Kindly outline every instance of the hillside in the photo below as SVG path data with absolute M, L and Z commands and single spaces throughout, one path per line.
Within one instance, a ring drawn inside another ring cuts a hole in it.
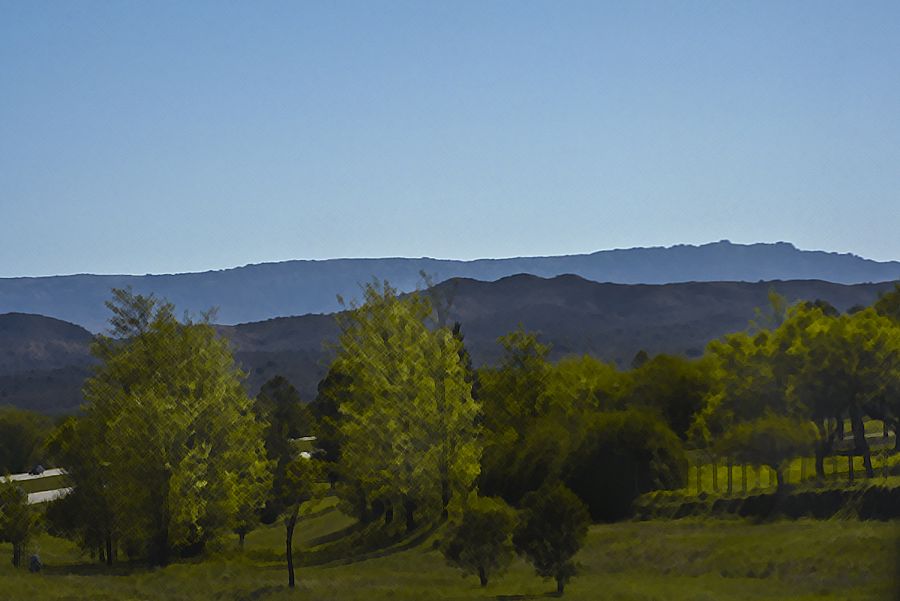
M 731 282 L 699 282 L 659 285 L 600 284 L 570 274 L 548 279 L 530 275 L 518 275 L 491 282 L 455 278 L 437 286 L 434 292 L 450 302 L 449 319 L 461 322 L 466 344 L 476 365 L 490 364 L 500 357 L 496 338 L 521 326 L 540 332 L 542 339 L 553 346 L 551 358 L 588 353 L 626 368 L 637 350 L 700 356 L 707 342 L 725 334 L 745 328 L 759 307 L 766 307 L 768 291 L 773 288 L 791 301 L 824 299 L 841 310 L 872 303 L 881 292 L 891 289 L 894 283 L 846 285 L 821 281 Z M 279 374 L 294 382 L 305 399 L 313 399 L 318 381 L 325 375 L 330 355 L 326 347 L 338 335 L 334 315 L 304 315 L 217 328 L 233 342 L 237 358 L 248 373 L 247 388 L 253 395 L 267 379 Z M 73 364 L 61 370 L 58 359 L 44 360 L 37 352 L 31 355 L 30 371 L 0 370 L 0 402 L 49 411 L 72 411 L 77 405 L 78 391 L 89 364 L 82 360 L 91 335 L 74 325 L 81 332 L 82 352 L 73 352 Z M 18 338 L 22 348 L 56 348 L 56 340 L 43 334 L 56 330 L 33 328 L 33 339 Z M 13 318 L 0 315 L 0 323 Z
M 418 258 L 350 259 L 291 261 L 252 265 L 218 271 L 165 275 L 78 275 L 26 278 L 0 278 L 0 313 L 15 311 L 40 314 L 79 324 L 96 333 L 104 327 L 106 316 L 104 304 L 111 288 L 130 286 L 139 293 L 155 293 L 194 313 L 217 307 L 219 323 L 230 324 L 258 321 L 283 316 L 333 312 L 341 309 L 336 295 L 349 299 L 360 297 L 360 284 L 376 279 L 387 279 L 402 291 L 411 291 L 421 284 L 420 272 L 427 272 L 436 283 L 457 277 L 491 281 L 523 272 L 548 278 L 571 273 L 592 281 L 631 284 L 658 284 L 698 281 L 743 281 L 813 279 L 849 284 L 900 279 L 900 262 L 878 262 L 847 254 L 800 250 L 787 243 L 741 245 L 724 241 L 700 246 L 685 245 L 600 251 L 591 254 L 464 261 Z

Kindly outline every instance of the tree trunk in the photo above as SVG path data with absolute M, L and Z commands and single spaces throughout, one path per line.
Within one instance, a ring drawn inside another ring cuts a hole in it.
M 854 480 L 854 474 L 853 455 L 851 452 L 848 456 L 848 479 L 851 484 Z
M 824 443 L 818 442 L 815 448 L 815 464 L 816 478 L 822 483 L 825 479 L 825 466 L 824 468 L 825 452 Z
M 563 577 L 559 576 L 556 577 L 557 587 L 557 595 L 562 595 L 564 592 L 565 581 Z
M 845 436 L 845 427 L 843 418 L 836 418 L 836 428 L 838 440 L 844 441 Z
M 783 470 L 776 468 L 772 468 L 776 476 L 776 494 L 780 494 L 784 492 L 785 480 Z
M 107 532 L 105 539 L 106 562 L 108 566 L 113 566 L 113 547 L 111 534 Z
M 242 553 L 244 549 L 244 545 L 245 537 L 246 533 L 242 531 L 238 533 L 239 535 L 239 548 Z
M 488 579 L 485 570 L 483 566 L 479 566 L 478 570 L 478 574 L 481 586 L 484 587 L 488 584 Z
M 894 429 L 895 444 L 894 449 L 896 451 L 900 451 L 900 422 L 895 422 L 893 429 Z
M 732 495 L 733 489 L 733 466 L 732 459 L 728 457 L 727 464 L 727 495 Z
M 712 463 L 712 487 L 714 492 L 718 492 L 718 476 L 717 469 L 718 467 L 717 458 L 714 457 Z
M 415 528 L 415 514 L 416 506 L 415 502 L 408 498 L 404 499 L 404 509 L 406 521 L 406 529 L 407 533 L 412 532 Z
M 21 544 L 17 543 L 13 543 L 13 554 L 12 563 L 14 567 L 19 568 L 21 561 Z
M 865 428 L 861 412 L 859 408 L 855 406 L 851 406 L 850 412 L 851 418 L 851 424 L 854 438 L 855 452 L 863 456 L 864 467 L 868 478 L 872 478 L 875 476 L 871 460 L 871 452 L 865 434 Z
M 296 503 L 293 508 L 290 515 L 286 521 L 286 555 L 288 570 L 289 587 L 293 588 L 295 585 L 295 576 L 293 560 L 292 539 L 299 512 L 300 503 Z
M 696 465 L 696 480 L 697 494 L 699 495 L 702 491 L 702 465 L 699 460 Z
M 392 523 L 394 515 L 393 505 L 391 501 L 385 501 L 384 506 L 384 525 L 386 526 Z
M 746 463 L 742 463 L 741 468 L 741 473 L 742 493 L 745 494 L 747 493 L 747 468 Z

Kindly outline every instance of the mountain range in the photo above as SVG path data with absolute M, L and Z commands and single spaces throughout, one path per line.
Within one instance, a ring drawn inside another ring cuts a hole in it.
M 456 277 L 436 285 L 432 292 L 449 304 L 448 320 L 460 322 L 467 347 L 476 366 L 491 364 L 501 356 L 496 338 L 520 326 L 539 333 L 541 339 L 552 346 L 551 359 L 588 353 L 626 368 L 637 351 L 699 356 L 709 340 L 746 328 L 758 309 L 767 307 L 769 291 L 773 289 L 791 301 L 824 299 L 841 311 L 873 302 L 879 294 L 893 288 L 893 282 L 851 285 L 817 280 L 746 282 L 693 282 L 666 284 L 619 284 L 594 282 L 572 274 L 548 278 L 522 274 L 489 281 Z M 9 404 L 52 413 L 72 412 L 83 402 L 79 390 L 93 363 L 88 350 L 93 334 L 85 328 L 50 317 L 19 313 L 0 314 L 0 405 Z M 294 317 L 281 317 L 236 325 L 218 325 L 219 332 L 230 339 L 237 359 L 247 373 L 246 389 L 254 395 L 265 380 L 280 374 L 290 379 L 308 401 L 315 396 L 317 384 L 325 374 L 338 329 L 334 314 L 313 314 Z
M 337 296 L 350 300 L 361 297 L 361 285 L 376 279 L 387 280 L 400 291 L 411 291 L 422 284 L 422 271 L 435 282 L 464 277 L 487 282 L 522 273 L 547 278 L 570 274 L 597 282 L 628 284 L 661 284 L 685 282 L 800 280 L 820 280 L 845 284 L 900 280 L 900 261 L 880 262 L 849 254 L 801 250 L 786 242 L 742 245 L 723 241 L 712 244 L 606 250 L 589 254 L 462 261 L 426 258 L 399 258 L 302 260 L 250 265 L 226 270 L 164 275 L 74 275 L 39 277 L 0 278 L 0 313 L 16 312 L 40 314 L 80 325 L 95 333 L 103 330 L 108 316 L 104 305 L 112 287 L 131 287 L 136 293 L 154 293 L 173 302 L 178 309 L 198 313 L 217 306 L 219 323 L 231 325 L 293 315 L 330 313 L 342 309 Z

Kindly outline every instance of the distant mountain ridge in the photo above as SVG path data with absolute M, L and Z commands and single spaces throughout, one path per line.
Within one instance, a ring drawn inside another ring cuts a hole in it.
M 552 345 L 551 359 L 588 353 L 626 368 L 637 351 L 698 356 L 710 340 L 746 328 L 758 308 L 766 308 L 770 289 L 775 289 L 790 301 L 823 299 L 843 311 L 857 305 L 869 305 L 882 293 L 893 288 L 893 283 L 847 285 L 821 281 L 729 282 L 697 282 L 657 285 L 599 284 L 571 274 L 548 279 L 530 275 L 517 275 L 490 282 L 455 277 L 436 286 L 433 292 L 450 302 L 449 320 L 461 322 L 467 348 L 477 366 L 495 363 L 502 351 L 495 339 L 519 326 L 539 332 L 541 340 Z M 11 352 L 9 361 L 0 360 L 0 405 L 13 404 L 49 412 L 71 412 L 81 403 L 80 388 L 93 363 L 87 351 L 92 334 L 81 327 L 45 317 L 32 315 L 0 314 L 0 354 Z M 312 399 L 332 357 L 327 343 L 336 341 L 338 330 L 334 315 L 315 314 L 216 327 L 232 342 L 236 357 L 248 375 L 246 390 L 253 395 L 268 378 L 282 374 L 298 387 L 304 400 Z
M 152 292 L 175 303 L 177 309 L 196 313 L 218 306 L 218 321 L 227 325 L 286 316 L 340 311 L 337 295 L 350 299 L 360 297 L 360 286 L 373 279 L 387 280 L 401 291 L 411 291 L 421 284 L 420 272 L 426 272 L 437 283 L 456 277 L 491 281 L 521 273 L 550 278 L 570 273 L 592 281 L 628 284 L 659 284 L 699 281 L 722 281 L 819 280 L 847 284 L 900 280 L 900 261 L 880 262 L 849 254 L 801 250 L 788 243 L 735 244 L 725 241 L 710 244 L 609 250 L 577 255 L 486 259 L 468 261 L 422 258 L 299 260 L 251 265 L 226 270 L 166 275 L 76 275 L 23 278 L 0 278 L 0 313 L 17 312 L 40 314 L 78 324 L 96 333 L 104 329 L 107 317 L 103 302 L 109 298 L 111 288 L 130 286 L 139 294 Z

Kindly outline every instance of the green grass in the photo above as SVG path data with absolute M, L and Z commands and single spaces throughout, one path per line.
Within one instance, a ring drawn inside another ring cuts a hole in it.
M 819 599 L 867 601 L 896 599 L 898 523 L 847 521 L 785 521 L 756 525 L 736 519 L 635 522 L 592 526 L 586 545 L 577 557 L 581 571 L 567 588 L 564 598 L 576 600 L 601 599 L 640 601 Z M 352 601 L 458 599 L 539 599 L 555 588 L 553 583 L 535 576 L 530 567 L 518 559 L 507 573 L 481 589 L 473 576 L 465 577 L 447 565 L 433 546 L 435 537 L 411 549 L 349 564 L 338 563 L 298 568 L 299 589 L 288 590 L 282 556 L 284 527 L 278 522 L 248 534 L 244 553 L 237 552 L 235 539 L 224 540 L 223 547 L 205 558 L 178 563 L 161 569 L 121 566 L 109 570 L 89 561 L 69 542 L 43 535 L 35 542 L 47 568 L 37 575 L 14 569 L 7 563 L 8 545 L 3 547 L 0 559 L 0 599 L 5 600 L 199 600 L 319 600 Z M 333 500 L 325 500 L 298 524 L 295 543 L 301 563 L 305 549 L 316 537 L 344 528 L 350 521 L 334 509 Z
M 727 487 L 728 469 L 723 459 L 717 466 L 717 486 L 714 486 L 713 465 L 705 462 L 701 463 L 700 490 L 707 493 L 717 492 L 724 493 Z M 776 488 L 776 477 L 772 469 L 762 466 L 747 465 L 747 491 L 770 491 Z M 791 485 L 815 480 L 815 461 L 813 457 L 795 458 L 786 470 L 786 481 Z M 882 450 L 874 450 L 871 457 L 876 481 L 882 481 L 885 477 L 886 466 L 889 478 L 894 477 L 900 465 L 900 454 L 896 453 L 883 454 Z M 847 483 L 849 479 L 848 457 L 843 456 L 825 458 L 826 481 Z M 694 494 L 698 493 L 697 482 L 696 457 L 692 459 L 688 474 L 688 481 L 685 492 Z M 866 480 L 862 456 L 853 456 L 854 480 Z M 741 465 L 733 465 L 732 484 L 734 493 L 740 492 L 742 488 Z
M 15 484 L 27 493 L 39 492 L 53 490 L 70 486 L 67 475 L 60 475 L 17 481 Z

